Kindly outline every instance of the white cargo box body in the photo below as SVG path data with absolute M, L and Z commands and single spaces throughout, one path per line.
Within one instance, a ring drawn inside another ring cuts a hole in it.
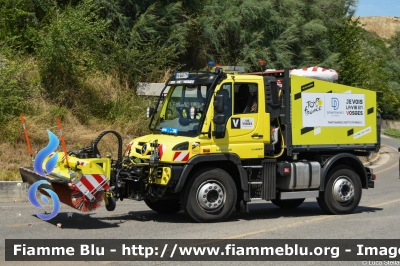
M 319 162 L 291 162 L 291 176 L 279 176 L 278 174 L 276 180 L 278 189 L 289 190 L 301 190 L 314 189 L 318 189 L 320 185 L 320 173 L 321 168 Z

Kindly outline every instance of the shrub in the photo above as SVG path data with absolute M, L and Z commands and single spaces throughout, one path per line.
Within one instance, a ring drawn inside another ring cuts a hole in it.
M 0 67 L 0 124 L 8 121 L 13 117 L 18 116 L 23 111 L 26 106 L 26 101 L 41 89 L 35 63 L 31 58 L 21 58 L 8 53 L 3 53 L 0 49 L 0 59 L 3 63 Z

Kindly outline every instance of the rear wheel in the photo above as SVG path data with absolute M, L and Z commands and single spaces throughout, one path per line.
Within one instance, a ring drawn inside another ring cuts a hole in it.
M 299 206 L 304 202 L 305 198 L 301 199 L 289 199 L 285 200 L 277 199 L 271 200 L 272 203 L 277 206 L 283 208 L 295 208 Z
M 174 199 L 164 200 L 154 201 L 154 202 L 148 199 L 143 200 L 149 208 L 159 213 L 168 214 L 172 214 L 180 211 L 182 208 L 180 201 L 178 199 Z
M 343 166 L 339 166 L 334 169 L 328 173 L 327 178 L 325 184 L 325 190 L 321 192 L 319 198 L 317 198 L 318 203 L 323 210 L 329 213 L 334 214 L 347 214 L 352 212 L 358 205 L 360 201 L 362 193 L 362 187 L 360 177 L 351 169 Z
M 221 169 L 212 169 L 210 168 L 196 174 L 189 182 L 181 194 L 181 200 L 184 210 L 190 217 L 199 222 L 216 222 L 225 220 L 232 212 L 235 206 L 237 197 L 236 185 L 228 173 Z

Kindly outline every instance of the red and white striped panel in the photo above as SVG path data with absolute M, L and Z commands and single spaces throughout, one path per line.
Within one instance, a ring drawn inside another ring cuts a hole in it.
M 87 197 L 91 200 L 94 198 L 94 194 L 99 191 L 106 190 L 109 188 L 109 183 L 106 177 L 106 176 L 98 174 L 84 174 L 80 179 L 76 179 L 76 178 L 71 181 L 77 190 L 81 192 Z
M 167 146 L 164 144 L 163 145 L 159 145 L 158 147 L 159 155 L 160 159 L 161 159 L 164 153 L 164 151 L 165 151 Z
M 189 152 L 175 152 L 173 159 L 173 161 L 188 161 L 189 157 Z
M 330 81 L 336 81 L 338 78 L 338 74 L 336 70 L 323 68 L 316 66 L 312 67 L 299 69 L 294 69 L 290 70 L 290 74 L 318 79 L 320 79 Z

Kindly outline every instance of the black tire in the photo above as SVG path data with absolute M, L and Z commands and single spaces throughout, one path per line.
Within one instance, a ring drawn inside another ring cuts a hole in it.
M 113 197 L 107 197 L 108 202 L 108 206 L 107 204 L 106 207 L 107 211 L 114 211 L 116 207 L 116 199 Z
M 237 192 L 235 183 L 229 174 L 222 169 L 208 168 L 198 173 L 191 178 L 181 193 L 181 200 L 184 211 L 193 219 L 198 222 L 217 222 L 225 220 L 232 212 L 235 207 L 237 196 Z
M 143 200 L 149 208 L 159 213 L 166 214 L 173 214 L 178 212 L 183 209 L 182 208 L 180 201 L 177 199 L 173 199 L 154 201 L 154 202 L 148 199 Z
M 321 209 L 325 212 L 329 214 L 334 214 L 328 207 L 325 202 L 324 199 L 325 195 L 324 197 L 324 191 L 320 191 L 319 193 L 319 197 L 317 198 L 317 202 Z
M 303 199 L 285 199 L 287 200 L 275 199 L 271 200 L 272 203 L 277 206 L 281 208 L 289 209 L 291 208 L 295 208 L 299 206 L 304 202 L 305 198 L 301 198 Z
M 320 192 L 319 198 L 317 198 L 317 201 L 322 210 L 328 213 L 333 214 L 348 214 L 353 212 L 353 211 L 358 205 L 360 201 L 362 193 L 362 186 L 360 178 L 353 170 L 347 167 L 339 166 L 329 172 L 325 180 L 325 190 Z

